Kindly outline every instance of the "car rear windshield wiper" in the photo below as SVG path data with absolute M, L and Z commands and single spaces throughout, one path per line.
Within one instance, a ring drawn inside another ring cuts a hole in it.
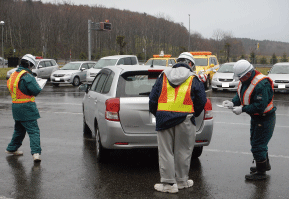
M 150 92 L 145 92 L 143 93 L 139 93 L 139 95 L 150 95 Z

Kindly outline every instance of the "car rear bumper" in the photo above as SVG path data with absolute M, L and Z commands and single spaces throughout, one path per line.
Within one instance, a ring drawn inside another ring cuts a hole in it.
M 145 133 L 147 134 L 126 134 L 123 130 L 120 123 L 118 122 L 109 121 L 105 121 L 107 126 L 106 133 L 102 133 L 100 129 L 101 139 L 101 141 L 104 148 L 111 149 L 123 149 L 146 148 L 157 148 L 158 144 L 157 143 L 157 133 L 156 131 Z M 198 132 L 197 131 L 196 137 L 196 141 L 195 146 L 208 146 L 210 143 L 213 131 L 213 119 L 209 119 L 211 120 L 205 120 L 201 129 L 202 133 Z

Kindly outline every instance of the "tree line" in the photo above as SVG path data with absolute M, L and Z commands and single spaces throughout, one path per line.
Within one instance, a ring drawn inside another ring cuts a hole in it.
M 88 19 L 95 23 L 107 20 L 112 24 L 112 31 L 92 31 L 91 37 L 92 55 L 92 59 L 96 60 L 104 56 L 120 54 L 132 54 L 137 55 L 140 60 L 145 60 L 162 51 L 175 57 L 185 51 L 210 51 L 218 57 L 221 62 L 225 62 L 240 57 L 246 53 L 241 40 L 234 38 L 230 32 L 225 32 L 221 30 L 215 30 L 212 38 L 208 39 L 203 38 L 201 34 L 197 32 L 190 33 L 182 23 L 176 23 L 161 14 L 157 16 L 152 16 L 145 13 L 140 13 L 124 10 L 120 10 L 101 6 L 75 5 L 68 3 L 57 4 L 45 3 L 29 0 L 25 1 L 17 0 L 0 0 L 0 20 L 5 22 L 3 39 L 5 58 L 10 57 L 20 57 L 27 53 L 48 58 L 61 59 L 82 59 L 84 60 L 88 58 Z

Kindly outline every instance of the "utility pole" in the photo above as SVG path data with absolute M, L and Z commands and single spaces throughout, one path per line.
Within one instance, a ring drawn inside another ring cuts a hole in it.
M 88 20 L 88 60 L 91 61 L 91 20 Z
M 188 51 L 190 51 L 190 14 L 188 14 L 189 16 L 189 38 Z

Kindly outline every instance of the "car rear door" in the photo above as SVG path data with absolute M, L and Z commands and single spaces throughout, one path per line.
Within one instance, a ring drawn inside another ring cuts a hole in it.
M 157 77 L 160 73 L 159 71 L 155 76 L 150 76 L 148 71 L 137 71 L 123 74 L 119 79 L 117 91 L 117 95 L 120 99 L 120 109 L 119 114 L 121 125 L 123 129 L 126 134 L 155 134 L 155 126 L 156 122 L 155 118 L 149 111 L 149 94 L 155 82 Z

